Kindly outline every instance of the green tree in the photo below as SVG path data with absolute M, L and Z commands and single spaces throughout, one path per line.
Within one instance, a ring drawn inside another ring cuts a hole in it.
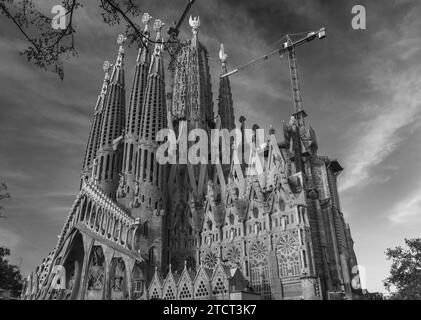
M 0 289 L 11 290 L 12 296 L 14 297 L 18 297 L 22 289 L 23 281 L 18 267 L 10 264 L 6 257 L 10 255 L 10 251 L 8 248 L 0 247 Z
M 406 248 L 399 246 L 393 249 L 387 249 L 386 254 L 388 260 L 391 260 L 392 264 L 389 277 L 383 282 L 386 288 L 392 295 L 392 299 L 409 300 L 421 300 L 421 239 L 405 239 Z

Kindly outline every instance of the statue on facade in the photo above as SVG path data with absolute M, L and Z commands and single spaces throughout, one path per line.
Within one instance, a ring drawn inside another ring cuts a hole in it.
M 126 195 L 125 185 L 126 183 L 124 175 L 121 173 L 118 175 L 120 176 L 118 189 L 117 190 L 117 198 L 124 198 Z

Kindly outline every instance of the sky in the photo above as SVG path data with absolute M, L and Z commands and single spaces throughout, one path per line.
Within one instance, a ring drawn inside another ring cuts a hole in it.
M 208 48 L 215 107 L 218 91 L 218 78 L 221 69 L 218 54 L 220 43 L 224 43 L 230 68 L 244 64 L 273 48 L 285 34 L 312 31 L 326 26 L 327 38 L 309 43 L 296 50 L 304 107 L 308 114 L 307 122 L 316 130 L 319 143 L 319 154 L 338 160 L 346 170 L 339 178 L 339 183 L 342 211 L 351 227 L 358 263 L 365 268 L 368 291 L 385 291 L 382 282 L 387 276 L 390 265 L 384 253 L 387 248 L 404 244 L 404 238 L 421 237 L 421 142 L 421 18 L 421 2 L 409 0 L 374 1 L 370 0 L 262 0 L 253 2 L 236 0 L 197 0 L 190 12 L 201 19 L 199 39 Z M 79 189 L 79 175 L 94 107 L 103 79 L 102 65 L 104 60 L 115 61 L 117 51 L 116 36 L 124 30 L 123 26 L 108 27 L 101 20 L 98 1 L 85 1 L 75 15 L 77 56 L 65 62 L 65 78 L 61 82 L 56 74 L 40 70 L 18 54 L 28 45 L 22 35 L 4 16 L 0 17 L 0 179 L 8 185 L 12 198 L 0 201 L 7 219 L 0 219 L 0 244 L 11 248 L 10 262 L 21 265 L 24 276 L 30 273 L 56 245 L 57 237 Z M 280 134 L 283 120 L 288 121 L 293 105 L 287 60 L 276 57 L 230 77 L 236 118 L 244 114 L 249 125 L 256 123 L 263 129 L 272 125 Z M 141 0 L 143 10 L 164 21 L 167 26 L 180 15 L 187 0 Z M 367 30 L 353 30 L 351 23 L 353 18 L 352 7 L 358 3 L 366 8 Z M 125 63 L 127 99 L 129 95 L 134 69 L 136 49 L 126 49 Z M 45 0 L 36 2 L 47 15 L 58 1 Z M 183 26 L 180 38 L 187 40 L 191 35 L 187 21 Z

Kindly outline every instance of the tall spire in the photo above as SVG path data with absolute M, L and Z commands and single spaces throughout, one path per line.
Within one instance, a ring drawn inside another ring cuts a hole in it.
M 98 154 L 99 161 L 98 180 L 104 191 L 110 196 L 114 198 L 118 181 L 118 172 L 120 167 L 118 164 L 121 160 L 120 150 L 117 148 L 116 141 L 123 133 L 125 118 L 125 85 L 123 64 L 124 56 L 124 43 L 126 39 L 123 35 L 119 35 L 117 41 L 119 48 L 117 58 L 111 75 L 109 87 L 104 106 L 101 133 L 101 139 Z
M 208 51 L 198 40 L 198 31 L 200 24 L 200 18 L 190 16 L 189 23 L 192 29 L 192 38 L 180 48 L 177 58 L 177 62 L 174 79 L 174 84 L 172 104 L 172 113 L 176 119 L 187 119 L 189 128 L 201 128 L 208 129 L 210 123 L 214 120 L 211 82 L 208 61 Z
M 153 18 L 146 12 L 142 17 L 142 21 L 145 25 L 144 30 L 146 47 L 143 46 L 138 49 L 138 55 L 136 60 L 136 64 L 134 78 L 130 96 L 130 101 L 126 125 L 125 130 L 126 134 L 130 134 L 138 138 L 140 134 L 140 123 L 142 107 L 144 102 L 146 85 L 147 83 L 147 77 L 151 54 L 150 53 L 149 42 L 147 38 L 149 35 L 149 21 Z
M 137 196 L 141 199 L 148 199 L 141 202 L 144 209 L 151 208 L 160 211 L 163 207 L 164 171 L 164 166 L 158 164 L 155 157 L 158 146 L 155 139 L 157 132 L 167 126 L 166 116 L 165 82 L 164 75 L 162 45 L 161 43 L 156 43 L 149 70 L 148 77 L 145 100 L 141 117 L 141 130 L 139 139 L 138 170 L 139 191 Z M 154 29 L 157 33 L 156 37 L 157 41 L 161 39 L 161 29 L 164 24 L 159 20 L 155 20 Z M 143 210 L 143 215 L 148 211 Z
M 145 46 L 141 46 L 138 50 L 138 55 L 136 60 L 137 64 L 144 64 L 148 62 L 147 60 L 150 56 L 148 55 L 149 51 L 149 39 L 148 39 L 150 34 L 149 29 L 149 21 L 153 18 L 148 13 L 144 13 L 142 16 L 142 22 L 145 26 L 144 27 L 144 35 L 143 39 Z
M 235 122 L 233 106 L 233 102 L 230 84 L 229 77 L 220 78 L 219 88 L 218 107 L 218 114 L 221 120 L 221 129 L 227 129 L 231 131 L 235 126 Z M 223 44 L 221 44 L 221 48 L 219 54 L 222 66 L 221 74 L 225 74 L 227 71 L 227 59 L 228 55 L 225 53 Z
M 142 22 L 144 25 L 144 39 L 145 46 L 139 47 L 137 57 L 133 83 L 130 96 L 129 110 L 128 110 L 125 129 L 123 158 L 121 183 L 119 187 L 118 198 L 120 203 L 127 208 L 133 204 L 136 188 L 136 183 L 138 183 L 139 167 L 139 154 L 138 140 L 140 136 L 140 131 L 143 107 L 145 101 L 148 73 L 151 56 L 150 44 L 149 40 L 150 32 L 149 30 L 151 17 L 148 13 L 144 13 L 142 17 Z
M 100 94 L 98 96 L 95 106 L 93 119 L 91 125 L 90 132 L 86 149 L 82 169 L 82 173 L 83 179 L 90 177 L 93 163 L 95 157 L 99 147 L 100 139 L 101 128 L 102 112 L 107 93 L 108 88 L 110 80 L 110 76 L 109 72 L 112 66 L 108 61 L 104 61 L 103 68 L 105 74 Z
M 165 88 L 164 73 L 162 57 L 162 43 L 158 43 L 161 39 L 161 30 L 164 24 L 161 20 L 157 19 L 154 24 L 154 29 L 156 32 L 156 43 L 150 66 L 149 71 L 146 97 L 142 114 L 140 139 L 150 140 L 154 141 L 157 132 L 166 126 Z
M 154 23 L 154 30 L 156 33 L 156 42 L 148 71 L 144 102 L 142 107 L 140 135 L 137 144 L 135 160 L 136 165 L 136 174 L 134 178 L 136 186 L 131 207 L 131 213 L 133 217 L 138 218 L 145 222 L 145 226 L 152 231 L 143 235 L 147 240 L 149 256 L 154 258 L 149 262 L 158 265 L 162 268 L 162 261 L 167 258 L 163 252 L 165 247 L 163 232 L 165 210 L 164 212 L 165 198 L 164 190 L 165 166 L 159 164 L 156 160 L 156 154 L 158 147 L 155 137 L 158 131 L 166 127 L 166 109 L 165 86 L 163 62 L 162 43 L 158 43 L 161 39 L 161 31 L 163 24 L 158 18 Z

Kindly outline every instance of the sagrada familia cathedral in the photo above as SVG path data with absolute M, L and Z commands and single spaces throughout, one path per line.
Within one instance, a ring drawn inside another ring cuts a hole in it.
M 357 263 L 349 226 L 345 223 L 338 196 L 337 178 L 343 169 L 337 161 L 318 154 L 318 144 L 315 131 L 304 122 L 306 114 L 299 103 L 290 120 L 282 126 L 284 141 L 275 144 L 275 129 L 270 129 L 268 141 L 260 151 L 264 157 L 263 172 L 250 175 L 247 164 L 161 164 L 155 159 L 159 144 L 155 138 L 161 129 L 170 128 L 178 135 L 181 130 L 203 129 L 208 132 L 215 128 L 233 130 L 236 125 L 229 77 L 220 78 L 216 115 L 214 109 L 207 49 L 199 40 L 199 19 L 189 17 L 192 34 L 190 40 L 167 44 L 162 41 L 160 19 L 150 26 L 151 17 L 145 13 L 143 17 L 146 46 L 139 47 L 127 105 L 124 63 L 124 37 L 118 36 L 119 50 L 114 64 L 104 63 L 105 77 L 96 103 L 82 168 L 80 190 L 69 213 L 54 249 L 28 278 L 21 299 L 82 299 L 86 300 L 117 299 L 147 300 L 152 299 L 271 299 L 275 300 L 290 299 L 321 300 L 329 298 L 331 293 L 338 292 L 351 300 L 358 292 L 353 289 L 352 281 Z M 221 74 L 227 73 L 227 55 L 221 50 Z M 169 50 L 171 58 L 165 67 L 164 50 Z M 245 118 L 241 116 L 241 131 L 246 127 Z

